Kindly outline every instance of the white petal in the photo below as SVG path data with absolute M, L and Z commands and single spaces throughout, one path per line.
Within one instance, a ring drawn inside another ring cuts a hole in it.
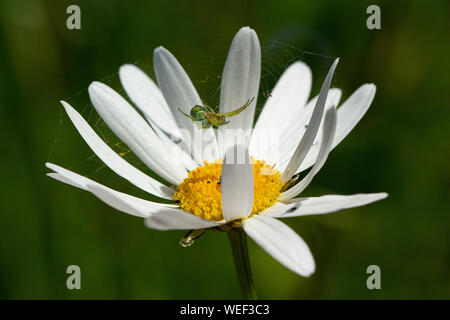
M 192 121 L 188 118 L 182 115 L 178 110 L 178 108 L 189 114 L 191 108 L 196 105 L 202 105 L 202 102 L 194 86 L 185 71 L 175 57 L 166 49 L 162 47 L 159 47 L 154 50 L 153 60 L 156 77 L 162 93 L 177 122 L 184 125 L 181 127 L 192 127 Z
M 176 137 L 177 141 L 181 136 L 178 127 L 172 114 L 160 90 L 150 77 L 137 67 L 131 64 L 127 64 L 120 67 L 119 74 L 122 85 L 129 97 L 144 114 L 149 121 L 155 124 L 164 131 L 172 136 Z
M 160 88 L 163 95 L 177 123 L 181 130 L 182 137 L 186 148 L 190 153 L 194 160 L 201 163 L 203 160 L 214 161 L 218 158 L 217 143 L 213 129 L 198 129 L 191 119 L 183 115 L 178 109 L 180 109 L 185 113 L 189 114 L 192 107 L 196 105 L 202 105 L 202 101 L 187 74 L 175 57 L 169 51 L 162 47 L 155 49 L 153 58 L 155 74 Z M 201 137 L 205 140 L 204 142 Z
M 222 210 L 223 216 L 226 221 L 248 217 L 252 211 L 254 193 L 253 178 L 253 169 L 247 149 L 241 145 L 237 145 L 234 147 L 229 149 L 226 154 L 222 168 L 221 185 Z M 237 160 L 235 160 L 235 156 L 237 156 Z
M 165 149 L 161 141 L 147 123 L 131 105 L 122 97 L 116 92 L 104 84 L 97 82 L 93 82 L 89 87 L 89 94 L 92 102 L 95 108 L 102 118 L 120 139 L 129 146 L 132 151 L 151 169 L 165 180 L 173 184 L 180 184 L 187 176 L 187 172 L 180 164 L 173 161 L 170 154 L 164 153 Z
M 252 128 L 259 87 L 261 68 L 261 51 L 258 38 L 254 30 L 248 27 L 244 27 L 239 30 L 232 42 L 222 74 L 220 104 L 219 109 L 221 113 L 230 112 L 242 106 L 248 100 L 254 98 L 254 101 L 242 112 L 229 118 L 230 123 L 219 127 L 218 133 L 221 151 L 227 151 L 234 143 L 230 137 L 226 133 L 227 130 L 234 130 L 238 129 L 247 130 Z
M 55 171 L 57 173 L 50 173 L 47 175 L 60 181 L 87 191 L 92 193 L 107 204 L 120 211 L 133 215 L 141 217 L 148 217 L 151 213 L 160 209 L 176 207 L 176 205 L 153 202 L 139 198 L 114 190 L 85 177 L 66 169 L 51 163 L 46 163 L 47 167 Z
M 255 125 L 255 129 L 264 129 L 285 127 L 286 121 L 300 116 L 309 96 L 312 82 L 312 73 L 308 66 L 302 62 L 295 62 L 286 69 L 276 84 L 263 108 Z
M 309 184 L 322 167 L 326 160 L 331 149 L 331 146 L 335 135 L 336 127 L 336 109 L 332 106 L 327 112 L 324 123 L 323 129 L 322 140 L 318 156 L 316 161 L 313 167 L 303 179 L 292 187 L 280 195 L 279 198 L 281 201 L 285 200 L 290 199 L 302 192 Z
M 365 84 L 359 88 L 338 108 L 337 119 L 337 126 L 336 135 L 335 139 L 333 143 L 333 147 L 340 143 L 356 125 L 362 118 L 369 108 L 374 98 L 376 91 L 376 86 L 373 84 Z
M 140 208 L 136 205 L 136 201 L 127 197 L 128 195 L 120 193 L 114 190 L 108 190 L 108 188 L 102 186 L 87 184 L 87 190 L 93 194 L 102 201 L 115 209 L 128 214 L 144 218 L 149 216 L 152 211 Z
M 286 124 L 281 128 L 281 132 L 278 143 L 270 143 L 268 149 L 267 155 L 257 159 L 264 159 L 270 164 L 276 164 L 276 168 L 281 172 L 283 172 L 293 155 L 297 147 L 307 128 L 313 112 L 318 96 L 316 96 L 304 106 L 297 118 L 288 117 L 286 120 Z M 324 117 L 327 110 L 338 105 L 341 95 L 341 90 L 337 88 L 331 88 L 328 93 L 325 107 Z M 309 151 L 306 159 L 311 152 L 311 149 L 317 150 L 316 157 L 318 152 L 322 135 L 324 121 L 322 120 L 314 142 Z
M 247 129 L 252 128 L 257 96 L 259 87 L 261 67 L 261 51 L 259 41 L 255 31 L 248 27 L 244 27 L 239 30 L 232 42 L 224 68 L 222 76 L 221 87 L 220 112 L 231 112 L 244 104 L 248 99 L 255 98 L 254 102 L 238 115 L 233 116 L 232 121 L 225 127 L 232 128 L 240 128 Z
M 369 108 L 374 98 L 376 90 L 376 86 L 373 84 L 365 84 L 356 90 L 337 110 L 337 121 L 336 134 L 333 142 L 332 149 L 338 145 L 351 131 L 362 118 Z M 318 153 L 319 137 L 318 137 L 308 153 L 308 154 L 297 172 L 303 171 L 309 168 L 316 160 Z
M 171 199 L 173 194 L 172 190 L 158 181 L 148 176 L 130 164 L 110 148 L 95 132 L 78 112 L 65 101 L 61 101 L 69 117 L 80 134 L 96 155 L 113 171 L 133 184 L 145 191 L 163 198 Z
M 314 109 L 318 96 L 315 96 L 304 108 L 301 115 L 298 120 L 298 123 L 294 124 L 291 122 L 283 132 L 280 151 L 281 159 L 277 166 L 279 170 L 284 170 L 290 160 L 306 130 Z M 342 94 L 341 90 L 337 88 L 331 88 L 328 93 L 325 108 L 324 117 L 327 110 L 338 105 Z M 311 149 L 316 149 L 318 153 L 323 130 L 324 118 L 323 117 L 314 142 L 309 151 L 305 159 L 306 159 L 311 152 Z
M 319 96 L 317 95 L 307 103 L 301 111 L 297 118 L 293 119 L 287 119 L 286 130 L 283 131 L 283 138 L 294 137 L 297 139 L 290 139 L 295 142 L 295 146 L 292 150 L 292 154 L 294 152 L 297 145 L 307 128 L 309 123 Z M 322 121 L 326 112 L 326 111 L 332 107 L 336 107 L 339 103 L 342 93 L 342 91 L 338 88 L 330 88 L 327 95 Z M 317 135 L 320 135 L 320 128 Z M 320 124 L 323 125 L 323 120 Z
M 220 225 L 226 223 L 223 221 L 211 221 L 203 219 L 192 214 L 184 211 L 180 209 L 164 209 L 154 213 L 145 220 L 146 226 L 153 229 L 162 230 L 178 230 L 197 229 L 208 228 Z
M 270 255 L 283 265 L 292 271 L 302 276 L 309 277 L 315 270 L 315 263 L 312 255 L 307 245 L 300 236 L 289 227 L 281 222 L 268 216 L 256 215 L 248 219 L 245 219 L 242 224 L 245 231 L 248 235 Z
M 285 139 L 281 140 L 284 136 L 290 137 L 293 134 L 285 135 L 284 131 L 297 133 L 303 126 L 299 125 L 299 120 L 304 112 L 303 110 L 309 96 L 312 82 L 312 75 L 308 66 L 301 62 L 296 62 L 287 68 L 278 81 L 260 114 L 256 123 L 249 147 L 250 154 L 258 159 L 263 159 L 270 163 L 279 163 L 281 157 L 275 157 L 279 155 L 279 151 L 273 149 L 275 144 L 268 141 L 258 141 L 258 139 L 266 139 L 273 135 L 278 136 L 280 143 L 284 143 Z M 289 156 L 292 156 L 294 148 Z M 271 131 L 269 134 L 267 130 Z
M 288 181 L 295 173 L 303 161 L 307 154 L 310 148 L 313 143 L 319 129 L 323 114 L 327 97 L 331 82 L 333 74 L 339 60 L 340 59 L 336 59 L 330 69 L 320 91 L 318 99 L 309 123 L 305 133 L 302 138 L 294 154 L 286 168 L 283 173 L 281 179 L 284 182 Z
M 76 183 L 76 182 L 66 178 L 58 173 L 52 172 L 51 173 L 47 173 L 46 175 L 56 180 L 64 183 L 75 187 L 77 188 L 84 189 L 84 187 Z
M 387 197 L 387 193 L 374 193 L 370 194 L 340 195 L 329 195 L 318 197 L 299 198 L 293 199 L 287 203 L 280 202 L 265 211 L 264 214 L 269 216 L 281 218 L 293 217 L 311 215 L 332 213 L 340 210 L 362 206 L 381 200 Z

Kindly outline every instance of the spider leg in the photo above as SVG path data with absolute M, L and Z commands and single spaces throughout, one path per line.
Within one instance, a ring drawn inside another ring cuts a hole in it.
M 194 121 L 198 121 L 198 119 L 191 116 L 185 113 L 179 108 L 178 107 L 179 112 L 186 116 L 187 117 L 193 120 Z
M 202 100 L 203 106 L 207 108 L 210 112 L 215 113 L 215 112 L 206 102 Z
M 218 115 L 228 117 L 236 115 L 243 111 L 246 107 L 247 107 L 254 101 L 254 97 L 248 100 L 247 100 L 245 104 L 239 108 L 233 111 L 225 113 L 220 113 L 216 115 Z

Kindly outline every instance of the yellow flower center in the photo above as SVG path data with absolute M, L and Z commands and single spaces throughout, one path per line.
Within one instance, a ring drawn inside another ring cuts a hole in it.
M 180 206 L 184 210 L 204 219 L 218 221 L 223 219 L 222 211 L 221 192 L 221 186 L 220 182 L 222 167 L 222 160 L 218 160 L 213 163 L 204 162 L 205 165 L 199 167 L 194 170 L 189 172 L 188 177 L 178 186 L 173 198 Z M 263 161 L 256 161 L 252 158 L 254 186 L 254 196 L 252 214 L 256 214 L 269 207 L 275 203 L 283 184 L 280 180 L 281 175 L 279 171 L 272 168 Z

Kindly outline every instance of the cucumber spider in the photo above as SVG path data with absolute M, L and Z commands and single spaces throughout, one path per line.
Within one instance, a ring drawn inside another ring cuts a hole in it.
M 185 113 L 179 108 L 178 109 L 182 114 L 189 118 L 200 128 L 206 129 L 212 127 L 217 128 L 218 126 L 225 125 L 231 121 L 226 121 L 226 117 L 230 117 L 238 114 L 246 108 L 253 102 L 254 98 L 247 100 L 245 104 L 239 108 L 233 111 L 224 113 L 216 113 L 213 109 L 203 102 L 204 106 L 196 105 L 192 108 L 189 115 Z

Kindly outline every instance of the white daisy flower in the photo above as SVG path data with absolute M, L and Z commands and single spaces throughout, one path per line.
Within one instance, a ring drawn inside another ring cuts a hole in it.
M 55 179 L 90 192 L 110 206 L 120 211 L 143 218 L 149 228 L 161 230 L 199 230 L 211 228 L 226 231 L 237 229 L 242 230 L 279 262 L 299 275 L 310 276 L 315 270 L 314 259 L 306 243 L 287 225 L 276 219 L 308 215 L 323 214 L 368 204 L 386 197 L 386 193 L 343 195 L 297 198 L 322 167 L 330 151 L 346 137 L 367 111 L 375 95 L 375 84 L 364 84 L 336 110 L 341 94 L 340 89 L 329 89 L 338 60 L 334 62 L 318 95 L 308 102 L 312 81 L 311 70 L 303 62 L 295 62 L 283 74 L 268 98 L 255 126 L 253 134 L 241 145 L 228 140 L 226 129 L 249 129 L 253 127 L 256 99 L 243 112 L 229 118 L 230 123 L 216 129 L 199 129 L 177 109 L 188 113 L 193 106 L 203 103 L 183 67 L 169 51 L 159 46 L 154 52 L 154 66 L 157 84 L 136 66 L 126 64 L 120 68 L 120 79 L 129 97 L 144 117 L 119 94 L 104 84 L 94 81 L 89 87 L 89 95 L 93 105 L 101 117 L 112 130 L 150 169 L 167 182 L 163 184 L 134 167 L 109 147 L 74 108 L 62 100 L 63 106 L 79 133 L 97 156 L 115 173 L 148 193 L 163 199 L 172 200 L 171 204 L 150 201 L 117 191 L 52 163 L 45 164 L 55 172 L 47 174 Z M 258 94 L 261 65 L 260 44 L 255 31 L 245 26 L 239 31 L 232 42 L 222 76 L 219 112 L 229 112 Z M 279 151 L 270 143 L 261 143 L 261 133 L 270 129 L 279 130 Z M 236 150 L 245 156 L 244 165 L 229 161 Z M 309 172 L 298 182 L 291 179 L 309 168 Z M 179 152 L 179 157 L 173 158 L 173 150 L 182 147 L 188 152 Z M 182 141 L 178 145 L 168 136 L 176 137 Z M 194 139 L 199 133 L 204 139 Z

